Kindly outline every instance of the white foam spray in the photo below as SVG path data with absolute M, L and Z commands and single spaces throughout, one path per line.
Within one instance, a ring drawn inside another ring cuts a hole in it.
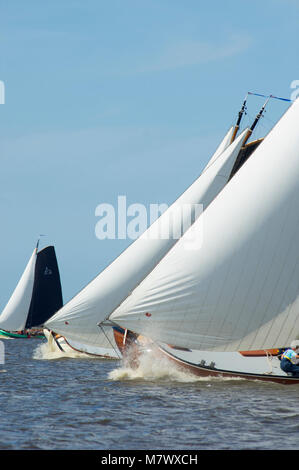
M 33 354 L 33 358 L 39 360 L 51 360 L 65 358 L 81 358 L 88 357 L 88 355 L 70 349 L 69 351 L 65 352 L 60 350 L 58 347 L 48 342 L 42 342 L 35 350 Z
M 121 362 L 119 367 L 113 370 L 109 374 L 109 378 L 116 381 L 123 380 L 131 380 L 164 381 L 169 381 L 185 383 L 204 382 L 209 382 L 217 380 L 227 380 L 221 377 L 200 377 L 193 374 L 180 368 L 166 357 L 157 356 L 153 351 L 145 351 L 139 358 L 138 368 L 132 368 L 124 362 Z

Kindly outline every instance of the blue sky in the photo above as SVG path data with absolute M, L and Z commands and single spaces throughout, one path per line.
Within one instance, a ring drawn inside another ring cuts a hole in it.
M 40 245 L 54 244 L 59 262 L 65 301 L 73 296 L 106 266 L 129 244 L 130 240 L 98 240 L 95 235 L 95 208 L 102 202 L 116 205 L 118 195 L 126 195 L 128 203 L 172 203 L 197 177 L 230 125 L 234 123 L 238 111 L 247 90 L 290 98 L 292 81 L 299 80 L 299 0 L 228 1 L 173 0 L 54 0 L 47 2 L 28 0 L 1 1 L 0 8 L 0 78 L 5 84 L 5 104 L 0 106 L 0 213 L 1 217 L 0 248 L 0 309 L 5 305 L 21 274 L 40 234 L 46 234 Z M 288 106 L 282 102 L 272 100 L 256 133 L 257 138 L 268 130 Z M 261 98 L 250 97 L 245 123 L 250 123 L 263 102 Z

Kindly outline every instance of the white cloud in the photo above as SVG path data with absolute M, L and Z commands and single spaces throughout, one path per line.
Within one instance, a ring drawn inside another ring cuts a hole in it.
M 243 35 L 245 36 L 233 36 L 225 43 L 210 43 L 202 41 L 186 40 L 177 41 L 163 46 L 158 54 L 154 57 L 147 56 L 147 60 L 139 66 L 137 71 L 142 72 L 167 70 L 196 65 L 224 59 L 239 54 L 247 49 L 251 46 L 252 42 L 251 37 Z

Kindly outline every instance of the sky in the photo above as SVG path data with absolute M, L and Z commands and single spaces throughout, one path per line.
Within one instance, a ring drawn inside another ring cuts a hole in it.
M 230 126 L 234 123 L 247 91 L 288 98 L 299 89 L 299 0 L 229 0 L 225 1 L 179 0 L 53 0 L 47 3 L 36 0 L 0 0 L 0 80 L 5 86 L 5 103 L 0 105 L 0 281 L 0 312 L 10 298 L 41 233 L 40 247 L 54 244 L 59 264 L 64 301 L 69 300 L 120 254 L 133 241 L 129 239 L 100 240 L 96 235 L 96 207 L 104 202 L 117 208 L 118 196 L 126 196 L 127 204 L 172 203 L 199 175 Z M 257 138 L 267 133 L 289 106 L 286 102 L 271 100 L 255 134 Z M 264 101 L 261 97 L 250 96 L 244 124 L 250 124 Z

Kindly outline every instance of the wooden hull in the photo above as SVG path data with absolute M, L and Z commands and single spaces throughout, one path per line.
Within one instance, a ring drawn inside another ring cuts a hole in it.
M 235 378 L 250 380 L 257 380 L 265 382 L 272 382 L 285 385 L 299 384 L 299 377 L 293 377 L 286 374 L 280 369 L 278 356 L 279 350 L 246 351 L 234 353 L 216 353 L 193 351 L 182 348 L 177 348 L 167 345 L 162 346 L 152 343 L 148 343 L 147 348 L 151 347 L 154 354 L 168 359 L 181 370 L 192 374 L 199 377 L 212 377 Z M 116 327 L 114 331 L 115 340 L 124 358 L 132 368 L 138 367 L 138 359 L 143 350 L 143 345 L 139 345 L 138 336 Z M 274 358 L 274 368 L 267 370 L 267 361 L 269 357 Z M 216 367 L 217 359 L 221 359 L 223 364 L 227 363 L 230 367 Z M 200 362 L 198 358 L 201 353 L 205 359 Z M 239 370 L 245 363 L 246 371 Z M 263 370 L 264 367 L 266 372 L 260 373 L 254 370 Z M 196 362 L 191 361 L 196 357 Z M 216 359 L 216 363 L 210 359 Z
M 243 373 L 238 371 L 230 370 L 224 370 L 208 367 L 210 366 L 200 366 L 192 363 L 188 363 L 173 355 L 161 348 L 158 349 L 167 356 L 169 360 L 173 361 L 181 369 L 187 371 L 197 376 L 206 377 L 214 377 L 235 378 L 239 378 L 249 380 L 257 380 L 267 382 L 273 382 L 282 384 L 286 385 L 295 384 L 299 384 L 299 377 L 283 376 L 278 375 L 262 374 L 258 374 L 246 372 Z

